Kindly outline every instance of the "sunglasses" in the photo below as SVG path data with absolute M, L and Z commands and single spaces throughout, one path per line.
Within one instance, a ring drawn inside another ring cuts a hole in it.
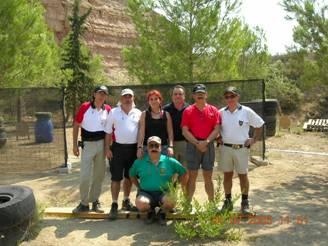
M 236 97 L 236 95 L 229 95 L 231 96 L 226 96 L 223 98 L 228 99 L 232 99 Z
M 153 149 L 153 148 L 157 149 L 161 146 L 159 144 L 155 143 L 152 144 L 151 142 L 148 146 L 149 148 Z
M 183 93 L 175 93 L 172 95 L 183 95 Z

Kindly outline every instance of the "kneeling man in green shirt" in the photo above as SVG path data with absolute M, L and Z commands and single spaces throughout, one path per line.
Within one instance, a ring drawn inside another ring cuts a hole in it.
M 178 174 L 180 183 L 185 187 L 187 182 L 186 169 L 175 159 L 161 154 L 161 139 L 156 136 L 150 136 L 147 141 L 147 147 L 148 155 L 146 155 L 141 159 L 136 160 L 130 169 L 130 178 L 132 182 L 138 188 L 138 192 L 136 200 L 136 206 L 140 212 L 148 212 L 147 214 L 146 223 L 149 224 L 153 222 L 155 218 L 155 207 L 161 207 L 158 214 L 159 216 L 159 222 L 162 226 L 166 224 L 166 216 L 165 212 L 173 209 L 175 205 L 175 201 L 167 195 L 169 183 L 172 181 L 173 174 Z

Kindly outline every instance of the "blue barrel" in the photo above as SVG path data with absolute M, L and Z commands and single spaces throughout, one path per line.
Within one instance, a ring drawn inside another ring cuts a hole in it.
M 51 119 L 52 114 L 49 112 L 36 112 L 35 115 L 37 119 L 35 126 L 35 139 L 36 143 L 49 143 L 53 141 L 53 125 Z

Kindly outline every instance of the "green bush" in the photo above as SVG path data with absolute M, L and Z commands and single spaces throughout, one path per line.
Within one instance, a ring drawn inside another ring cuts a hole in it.
M 274 98 L 278 100 L 280 104 L 281 108 L 284 113 L 289 113 L 293 111 L 297 110 L 303 98 L 303 95 L 301 91 L 293 82 L 289 80 L 284 76 L 279 68 L 278 64 L 271 67 L 269 76 L 267 77 L 265 86 L 266 88 L 266 98 Z
M 179 237 L 186 239 L 200 238 L 203 239 L 209 238 L 228 241 L 240 241 L 242 237 L 242 233 L 237 227 L 236 223 L 233 223 L 234 215 L 228 212 L 223 214 L 218 211 L 218 207 L 219 203 L 224 197 L 221 186 L 222 180 L 219 176 L 214 201 L 201 204 L 195 199 L 190 204 L 190 202 L 183 193 L 181 187 L 174 188 L 170 187 L 171 191 L 174 195 L 177 202 L 177 207 L 182 214 L 187 219 L 182 221 L 175 222 L 175 230 Z M 235 197 L 232 202 L 235 202 L 239 197 Z M 193 213 L 190 213 L 192 209 Z

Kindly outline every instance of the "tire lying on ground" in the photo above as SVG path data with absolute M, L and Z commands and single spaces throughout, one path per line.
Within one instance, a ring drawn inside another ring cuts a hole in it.
M 0 186 L 0 245 L 16 245 L 17 241 L 21 239 L 25 233 L 30 221 L 34 214 L 36 206 L 35 199 L 32 191 L 29 187 L 12 185 L 13 186 Z

